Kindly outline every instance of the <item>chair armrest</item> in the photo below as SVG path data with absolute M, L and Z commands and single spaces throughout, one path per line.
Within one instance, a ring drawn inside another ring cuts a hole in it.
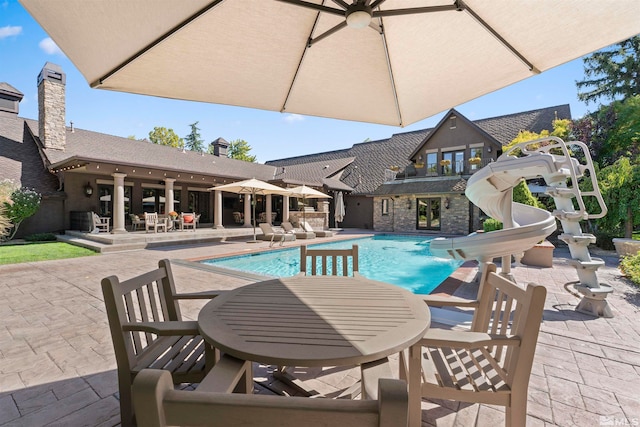
M 519 346 L 521 341 L 519 336 L 492 334 L 482 332 L 456 331 L 434 328 L 427 331 L 420 342 L 422 346 L 435 347 L 462 348 L 469 349 L 497 345 Z
M 161 336 L 186 335 L 199 335 L 198 325 L 197 321 L 165 321 L 161 322 L 146 322 L 124 323 L 121 328 L 125 331 L 139 331 L 151 333 Z
M 422 298 L 425 303 L 430 306 L 439 307 L 449 306 L 464 307 L 479 307 L 479 301 L 466 299 L 453 296 L 422 295 Z
M 173 297 L 175 299 L 211 299 L 221 295 L 227 291 L 202 291 L 204 292 L 186 293 L 174 294 Z

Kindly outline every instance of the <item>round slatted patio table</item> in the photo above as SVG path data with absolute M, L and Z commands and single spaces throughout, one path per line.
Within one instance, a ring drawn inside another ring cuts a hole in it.
M 402 288 L 362 277 L 322 276 L 295 276 L 254 283 L 228 292 L 212 300 L 203 307 L 198 318 L 200 332 L 207 341 L 222 351 L 240 359 L 282 366 L 350 366 L 376 361 L 411 347 L 411 353 L 415 355 L 409 359 L 410 416 L 413 425 L 419 425 L 420 389 L 419 348 L 416 344 L 430 326 L 430 313 L 422 299 Z M 419 364 L 412 369 L 411 364 Z

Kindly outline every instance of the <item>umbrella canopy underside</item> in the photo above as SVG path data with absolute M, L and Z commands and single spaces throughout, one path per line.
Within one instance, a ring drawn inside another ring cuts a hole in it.
M 444 1 L 424 0 L 377 0 L 371 27 L 357 29 L 345 26 L 345 17 L 294 4 L 300 1 L 204 0 L 177 2 L 170 0 L 139 0 L 132 2 L 88 2 L 84 0 L 65 0 L 63 8 L 58 1 L 20 0 L 93 87 L 119 91 L 375 123 L 404 126 L 640 33 L 640 2 L 633 0 L 491 0 Z M 445 10 L 377 17 L 375 12 L 443 5 Z M 350 2 L 307 1 L 327 8 Z

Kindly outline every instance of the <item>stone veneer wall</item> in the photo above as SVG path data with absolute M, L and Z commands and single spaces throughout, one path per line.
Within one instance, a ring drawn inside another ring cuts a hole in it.
M 429 232 L 433 234 L 434 230 L 418 230 L 416 226 L 416 195 L 409 196 L 403 195 L 397 197 L 374 197 L 374 210 L 373 214 L 374 220 L 374 230 L 384 232 Z M 442 201 L 441 222 L 441 228 L 438 233 L 447 234 L 466 235 L 469 231 L 469 200 L 463 195 L 450 195 L 446 196 L 438 195 L 421 195 L 420 198 L 433 197 L 440 197 Z M 389 215 L 382 215 L 382 200 L 385 198 L 389 199 Z M 444 200 L 447 196 L 450 200 L 449 209 L 444 209 Z M 408 206 L 411 201 L 411 207 Z
M 45 79 L 42 79 L 38 87 L 39 137 L 43 144 L 46 148 L 50 148 L 63 150 L 66 142 L 65 111 L 65 85 L 60 83 Z

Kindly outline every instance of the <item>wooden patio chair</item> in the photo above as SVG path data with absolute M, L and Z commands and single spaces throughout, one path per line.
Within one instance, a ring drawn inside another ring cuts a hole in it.
M 105 232 L 108 233 L 110 228 L 110 217 L 101 217 L 96 213 L 92 211 L 93 228 L 92 232 L 95 233 Z
M 140 216 L 135 214 L 129 214 L 129 215 L 131 222 L 131 227 L 132 231 L 136 231 L 139 228 L 143 228 L 145 225 L 145 220 L 140 218 Z
M 123 426 L 134 426 L 134 416 L 131 397 L 131 385 L 136 375 L 145 368 L 162 369 L 168 371 L 176 384 L 200 382 L 215 363 L 217 352 L 207 344 L 199 334 L 196 321 L 183 321 L 178 301 L 182 299 L 210 299 L 222 293 L 217 291 L 188 294 L 177 294 L 169 260 L 161 260 L 157 269 L 121 282 L 117 276 L 110 276 L 103 279 L 101 283 L 117 365 L 121 412 L 121 421 Z M 251 377 L 249 365 L 246 375 Z
M 455 331 L 435 328 L 429 329 L 421 341 L 422 379 L 421 389 L 423 398 L 431 398 L 506 406 L 505 421 L 506 426 L 522 426 L 526 425 L 527 391 L 546 295 L 546 288 L 540 285 L 530 284 L 524 289 L 496 273 L 496 265 L 489 263 L 484 266 L 477 300 L 470 301 L 454 298 L 450 299 L 426 296 L 424 301 L 433 306 L 459 306 L 476 307 L 470 331 Z M 400 377 L 406 379 L 406 351 L 401 354 Z
M 158 233 L 158 229 L 165 232 L 167 231 L 167 223 L 166 218 L 159 218 L 158 213 L 156 212 L 154 213 L 145 213 L 145 230 L 147 233 L 151 229 L 153 229 L 154 233 Z
M 180 214 L 180 229 L 183 230 L 188 228 L 192 228 L 195 233 L 197 225 L 201 215 L 193 213 L 184 213 L 184 212 Z
M 238 426 L 251 427 L 260 427 L 272 425 L 283 427 L 293 427 L 306 426 L 311 427 L 330 426 L 377 427 L 406 427 L 408 420 L 408 396 L 406 383 L 400 380 L 383 378 L 379 380 L 379 396 L 377 400 L 312 399 L 301 397 L 288 397 L 261 395 L 247 395 L 193 391 L 175 390 L 167 372 L 146 370 L 138 375 L 133 384 L 133 396 L 139 427 L 162 427 L 172 425 L 234 427 Z
M 306 245 L 300 246 L 300 274 L 307 275 L 336 275 L 349 276 L 349 259 L 351 259 L 351 275 L 354 276 L 358 274 L 358 246 L 353 244 L 351 249 L 308 249 Z M 308 260 L 309 256 L 311 258 L 310 267 Z

